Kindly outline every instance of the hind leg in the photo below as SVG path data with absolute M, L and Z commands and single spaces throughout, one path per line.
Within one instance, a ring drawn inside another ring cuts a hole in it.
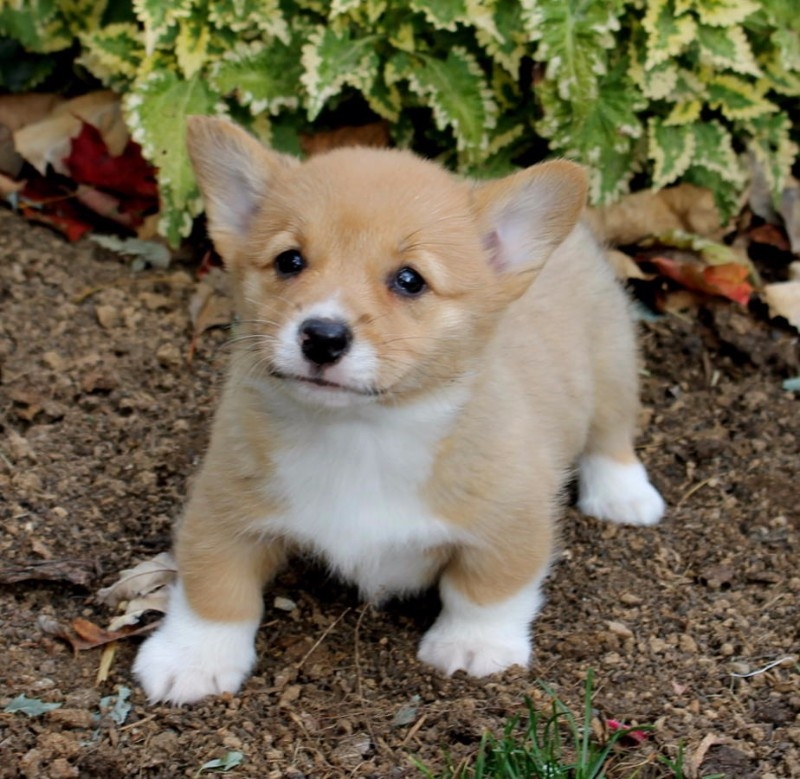
M 586 446 L 579 462 L 579 509 L 586 514 L 617 523 L 635 525 L 654 525 L 664 516 L 665 504 L 661 496 L 649 480 L 646 470 L 636 455 L 633 446 L 638 410 L 638 393 L 637 370 L 632 334 L 623 333 L 614 354 L 599 355 L 599 378 L 595 412 Z

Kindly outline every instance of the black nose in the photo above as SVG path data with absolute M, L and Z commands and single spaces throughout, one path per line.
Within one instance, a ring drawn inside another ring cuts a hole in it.
M 349 327 L 343 322 L 333 319 L 311 318 L 304 321 L 300 326 L 299 331 L 301 339 L 301 350 L 306 359 L 319 366 L 335 363 L 346 353 L 352 340 L 352 333 Z

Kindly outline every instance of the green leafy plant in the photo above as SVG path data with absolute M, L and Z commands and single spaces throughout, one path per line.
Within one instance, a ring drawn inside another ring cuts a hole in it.
M 559 779 L 606 779 L 610 776 L 634 779 L 639 776 L 641 767 L 655 759 L 662 769 L 658 774 L 662 779 L 687 779 L 682 745 L 678 747 L 672 759 L 658 753 L 638 762 L 638 767 L 624 769 L 625 758 L 616 761 L 614 756 L 630 756 L 631 747 L 643 742 L 650 727 L 625 727 L 611 720 L 607 721 L 608 736 L 600 741 L 593 731 L 593 675 L 590 671 L 585 682 L 582 714 L 578 718 L 548 685 L 541 685 L 550 697 L 549 711 L 538 712 L 530 698 L 524 699 L 527 713 L 509 718 L 500 737 L 485 733 L 473 758 L 455 767 L 449 759 L 447 768 L 436 773 L 412 757 L 412 761 L 426 779 Z M 723 779 L 721 774 L 707 774 L 700 779 Z
M 544 687 L 552 698 L 549 712 L 538 712 L 531 700 L 526 698 L 527 716 L 513 716 L 507 723 L 500 738 L 485 733 L 471 766 L 447 769 L 444 773 L 435 774 L 418 763 L 418 767 L 428 779 L 511 779 L 517 777 L 529 777 L 533 779 L 602 779 L 605 775 L 606 765 L 617 744 L 633 731 L 641 736 L 642 731 L 625 728 L 614 729 L 603 744 L 594 737 L 592 729 L 593 710 L 592 705 L 593 681 L 591 673 L 585 683 L 583 714 L 579 720 L 550 688 Z
M 192 113 L 229 115 L 276 149 L 299 151 L 299 133 L 371 115 L 389 121 L 395 142 L 421 150 L 470 175 L 495 175 L 550 154 L 564 155 L 590 166 L 594 203 L 612 202 L 635 184 L 662 187 L 682 179 L 711 189 L 724 215 L 732 214 L 756 164 L 777 198 L 797 153 L 797 128 L 800 122 L 800 18 L 785 0 L 347 0 L 178 0 L 174 3 L 144 0 L 0 0 L 0 35 L 39 55 L 39 64 L 56 51 L 75 50 L 76 65 L 123 95 L 131 132 L 158 169 L 162 200 L 162 230 L 174 243 L 187 234 L 200 204 L 184 148 L 184 118 Z M 4 59 L 0 44 L 0 86 L 31 87 L 47 75 L 41 66 L 21 73 L 20 57 Z

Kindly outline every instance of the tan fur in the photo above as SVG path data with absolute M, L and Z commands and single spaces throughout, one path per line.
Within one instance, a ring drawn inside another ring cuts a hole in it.
M 404 152 L 346 149 L 315 157 L 302 165 L 264 149 L 231 124 L 195 118 L 190 125 L 189 148 L 208 211 L 210 232 L 233 277 L 243 341 L 236 354 L 214 426 L 211 445 L 176 537 L 178 562 L 190 604 L 201 616 L 214 620 L 250 620 L 261 612 L 261 589 L 292 551 L 282 539 L 260 536 L 253 525 L 281 509 L 280 498 L 267 488 L 277 452 L 292 445 L 261 407 L 260 395 L 247 379 L 278 382 L 267 374 L 271 341 L 278 327 L 299 309 L 338 291 L 343 305 L 352 312 L 355 337 L 371 343 L 381 358 L 375 403 L 401 407 L 449 383 L 469 385 L 468 399 L 451 432 L 441 443 L 423 497 L 433 513 L 480 539 L 480 545 L 448 546 L 430 551 L 444 566 L 442 573 L 471 600 L 484 605 L 508 597 L 547 568 L 554 544 L 556 515 L 565 475 L 581 452 L 604 454 L 622 463 L 637 462 L 631 443 L 637 408 L 635 352 L 624 298 L 585 231 L 575 227 L 585 198 L 586 178 L 578 167 L 565 162 L 548 163 L 489 184 L 472 185 Z M 542 224 L 530 264 L 508 271 L 492 254 L 491 232 L 498 218 L 544 188 L 555 202 Z M 431 290 L 416 300 L 403 299 L 386 288 L 388 274 L 410 263 L 426 278 Z M 271 265 L 277 253 L 296 247 L 309 259 L 309 270 L 290 280 L 277 279 Z M 240 224 L 232 224 L 225 205 L 240 196 L 239 187 L 252 194 L 259 206 Z

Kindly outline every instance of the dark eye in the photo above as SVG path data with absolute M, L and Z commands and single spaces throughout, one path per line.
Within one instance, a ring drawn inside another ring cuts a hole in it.
M 298 275 L 306 266 L 306 262 L 300 252 L 294 249 L 282 252 L 274 259 L 274 266 L 279 277 L 285 278 Z
M 427 288 L 427 284 L 424 278 L 414 269 L 406 266 L 399 269 L 391 278 L 389 284 L 391 289 L 401 295 L 409 297 L 416 297 L 423 293 Z

